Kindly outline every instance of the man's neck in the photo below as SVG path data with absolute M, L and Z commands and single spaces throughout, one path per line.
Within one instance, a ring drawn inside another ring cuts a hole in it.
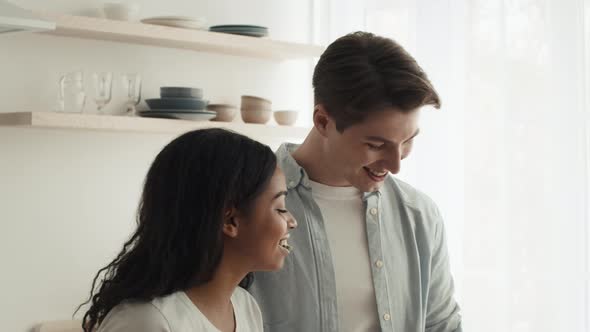
M 292 156 L 295 160 L 305 171 L 310 179 L 311 180 L 325 185 L 339 187 L 350 186 L 349 182 L 339 176 L 340 170 L 331 166 L 331 164 L 323 150 L 323 144 L 321 135 L 317 132 L 315 128 L 312 129 L 304 141 L 292 154 Z

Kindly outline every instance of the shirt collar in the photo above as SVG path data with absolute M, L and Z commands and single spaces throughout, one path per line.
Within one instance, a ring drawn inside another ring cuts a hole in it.
M 286 178 L 287 182 L 288 189 L 293 189 L 300 185 L 302 185 L 308 189 L 311 189 L 308 176 L 304 169 L 298 164 L 292 156 L 292 154 L 299 146 L 299 144 L 287 143 L 283 143 L 279 148 L 276 153 L 279 164 Z
M 308 176 L 304 169 L 300 166 L 292 156 L 292 153 L 301 145 L 290 143 L 283 143 L 276 152 L 278 162 L 286 178 L 288 189 L 293 189 L 300 185 L 304 186 L 307 189 L 311 189 L 311 184 Z M 374 195 L 381 196 L 381 192 L 379 190 L 374 192 L 366 192 L 361 195 L 364 202 L 370 197 Z

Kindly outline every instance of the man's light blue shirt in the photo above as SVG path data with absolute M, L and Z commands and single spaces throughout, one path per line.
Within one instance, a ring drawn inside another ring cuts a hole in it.
M 378 191 L 364 194 L 363 198 L 372 275 L 381 330 L 389 332 L 462 332 L 458 305 L 453 298 L 454 289 L 449 262 L 442 219 L 434 202 L 424 194 L 390 175 Z M 266 332 L 327 332 L 340 331 L 337 307 L 337 297 L 332 256 L 321 212 L 312 195 L 309 179 L 304 171 L 290 155 L 298 146 L 284 143 L 277 152 L 278 163 L 286 176 L 288 191 L 286 206 L 298 223 L 298 227 L 292 231 L 289 241 L 294 250 L 286 259 L 282 270 L 275 272 L 256 272 L 250 291 L 259 303 L 262 313 Z

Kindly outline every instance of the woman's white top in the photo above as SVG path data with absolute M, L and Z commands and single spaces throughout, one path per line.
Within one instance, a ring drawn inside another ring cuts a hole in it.
M 109 312 L 99 327 L 98 332 L 193 332 L 220 332 L 193 303 L 188 297 L 184 291 L 179 291 L 167 296 L 158 298 L 148 302 L 126 302 L 118 305 Z M 236 332 L 263 332 L 262 316 L 258 305 L 253 297 L 241 287 L 237 287 L 231 298 L 236 322 Z

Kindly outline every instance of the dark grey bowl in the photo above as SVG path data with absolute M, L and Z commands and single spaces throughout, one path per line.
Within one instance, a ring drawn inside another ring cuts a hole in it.
M 194 98 L 156 98 L 154 99 L 145 99 L 145 101 L 150 108 L 151 109 L 173 109 L 180 110 L 184 109 L 189 110 L 203 110 L 207 108 L 208 102 L 207 100 L 198 99 Z
M 200 99 L 203 97 L 203 93 L 202 89 L 197 88 L 185 87 L 160 87 L 160 96 L 163 98 L 195 98 Z

